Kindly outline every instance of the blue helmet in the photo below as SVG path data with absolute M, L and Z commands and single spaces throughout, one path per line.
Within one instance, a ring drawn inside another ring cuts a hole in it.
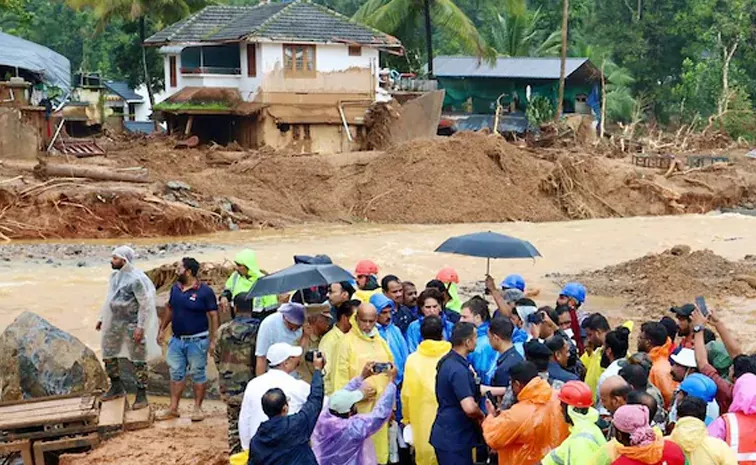
M 516 274 L 513 274 L 508 276 L 501 282 L 500 287 L 504 289 L 518 289 L 524 292 L 525 288 L 525 282 L 524 278 L 520 275 Z
M 582 284 L 574 282 L 566 284 L 559 294 L 574 299 L 581 304 L 585 303 L 586 295 L 586 289 Z
M 717 387 L 713 380 L 702 374 L 698 373 L 694 373 L 685 378 L 680 385 L 679 389 L 688 395 L 699 398 L 708 403 L 714 399 L 717 391 Z

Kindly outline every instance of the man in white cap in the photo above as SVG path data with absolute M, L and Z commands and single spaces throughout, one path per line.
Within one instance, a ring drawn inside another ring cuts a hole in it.
M 301 362 L 302 348 L 286 343 L 280 342 L 271 345 L 267 351 L 267 362 L 270 366 L 270 370 L 266 373 L 251 380 L 247 385 L 244 393 L 239 420 L 239 436 L 242 446 L 245 450 L 249 448 L 250 442 L 263 422 L 269 419 L 262 409 L 262 397 L 269 390 L 273 388 L 281 388 L 288 398 L 289 415 L 297 413 L 305 403 L 310 392 L 310 385 L 303 381 L 296 379 L 292 376 Z M 267 321 L 274 316 L 270 316 L 264 321 Z
M 109 389 L 102 399 L 106 401 L 126 396 L 125 388 L 120 376 L 118 358 L 127 358 L 132 362 L 137 386 L 137 393 L 132 409 L 142 409 L 148 406 L 146 391 L 148 377 L 147 360 L 159 356 L 161 352 L 156 340 L 158 325 L 155 302 L 155 287 L 148 277 L 133 265 L 135 252 L 129 247 L 121 245 L 113 251 L 111 261 L 112 273 L 109 280 L 107 297 L 96 326 L 97 331 L 102 331 L 102 356 L 111 384 Z
M 302 329 L 305 319 L 305 308 L 302 304 L 290 302 L 281 305 L 276 313 L 264 319 L 260 326 L 257 337 L 255 354 L 256 358 L 256 367 L 255 372 L 256 376 L 260 376 L 266 372 L 268 368 L 268 362 L 266 358 L 269 348 L 278 343 L 284 343 L 292 345 L 299 345 L 302 337 Z

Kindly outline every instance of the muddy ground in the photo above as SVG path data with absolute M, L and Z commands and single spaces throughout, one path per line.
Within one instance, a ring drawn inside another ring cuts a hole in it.
M 380 223 L 442 223 L 532 221 L 536 222 L 578 219 L 705 212 L 722 207 L 753 206 L 756 201 L 756 165 L 739 150 L 727 152 L 732 163 L 665 174 L 664 170 L 634 166 L 628 153 L 621 158 L 599 146 L 571 143 L 544 148 L 506 142 L 501 136 L 482 133 L 460 133 L 454 136 L 411 141 L 380 151 L 328 155 L 324 154 L 295 155 L 268 150 L 242 151 L 217 146 L 175 150 L 175 140 L 165 137 L 103 141 L 107 155 L 83 159 L 48 157 L 47 163 L 92 167 L 118 174 L 144 173 L 147 182 L 94 181 L 78 178 L 37 178 L 32 173 L 37 161 L 3 160 L 0 164 L 0 239 L 50 239 L 182 236 L 221 230 L 279 228 L 301 223 L 320 222 L 352 224 L 366 221 Z M 722 153 L 720 149 L 702 151 L 707 154 Z

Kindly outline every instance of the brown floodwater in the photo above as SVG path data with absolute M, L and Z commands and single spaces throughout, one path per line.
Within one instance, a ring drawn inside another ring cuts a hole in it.
M 491 272 L 497 280 L 510 273 L 522 273 L 530 286 L 542 290 L 536 300 L 541 304 L 554 303 L 558 288 L 545 273 L 569 273 L 602 267 L 664 250 L 678 244 L 686 244 L 695 249 L 707 248 L 731 260 L 741 259 L 744 255 L 756 252 L 756 218 L 730 214 L 711 214 L 661 217 L 643 217 L 544 223 L 459 224 L 451 225 L 326 225 L 320 224 L 299 226 L 280 231 L 255 231 L 227 232 L 188 238 L 162 238 L 128 241 L 145 246 L 172 241 L 189 241 L 201 244 L 222 244 L 228 247 L 225 251 L 200 249 L 192 254 L 201 261 L 233 260 L 234 253 L 244 248 L 255 249 L 261 268 L 271 271 L 289 266 L 295 254 L 328 254 L 337 263 L 351 270 L 359 259 L 370 258 L 379 265 L 381 274 L 391 273 L 421 285 L 433 278 L 441 267 L 449 265 L 456 268 L 464 284 L 484 279 L 486 260 L 454 255 L 434 253 L 434 249 L 449 236 L 489 230 L 530 240 L 544 257 L 534 260 L 497 260 L 491 262 Z M 66 266 L 57 268 L 20 262 L 0 272 L 0 331 L 24 310 L 36 312 L 57 326 L 75 335 L 99 353 L 99 337 L 94 328 L 106 290 L 110 264 L 105 260 L 101 266 L 82 267 Z M 585 309 L 591 311 L 603 311 L 617 319 L 628 317 L 622 299 L 589 296 Z M 756 315 L 751 310 L 756 302 L 733 298 L 728 304 L 746 311 L 747 318 L 738 324 L 738 335 L 754 334 Z M 137 263 L 143 270 L 175 261 L 179 256 L 167 256 Z M 118 241 L 74 241 L 85 244 L 117 244 Z

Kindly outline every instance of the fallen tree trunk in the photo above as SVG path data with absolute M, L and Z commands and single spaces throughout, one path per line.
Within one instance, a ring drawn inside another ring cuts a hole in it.
M 117 171 L 106 169 L 100 167 L 73 165 L 53 165 L 44 163 L 34 167 L 34 174 L 43 179 L 54 177 L 83 178 L 106 181 L 116 181 L 138 183 L 148 183 L 148 173 L 145 171 L 138 173 Z

